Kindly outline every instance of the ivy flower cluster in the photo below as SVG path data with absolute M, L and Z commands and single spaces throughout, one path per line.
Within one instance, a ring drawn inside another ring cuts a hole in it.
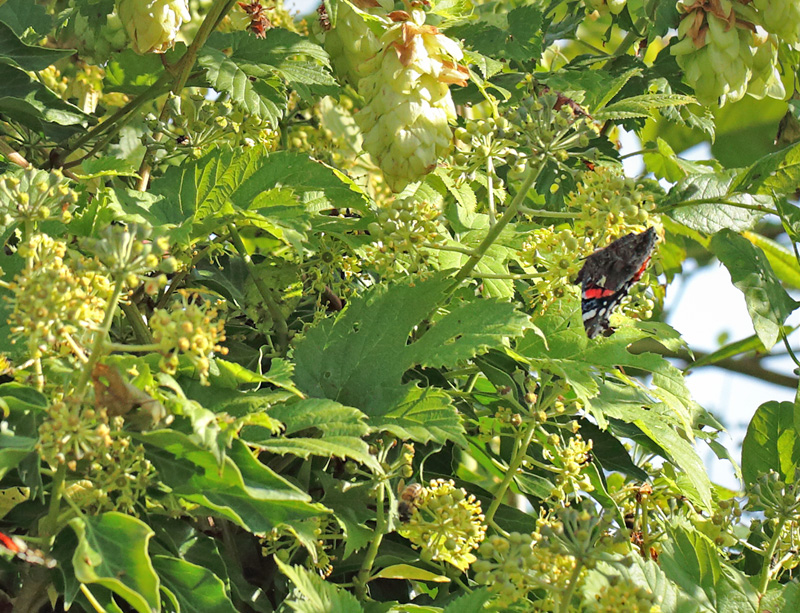
M 461 488 L 456 488 L 452 480 L 437 479 L 430 482 L 429 487 L 424 487 L 415 502 L 413 510 L 408 520 L 398 532 L 402 536 L 410 540 L 413 546 L 420 549 L 422 559 L 446 561 L 464 572 L 476 559 L 472 551 L 478 547 L 484 538 L 486 529 L 480 503 L 475 497 Z
M 8 319 L 11 331 L 17 340 L 25 339 L 30 358 L 42 358 L 49 349 L 64 354 L 82 354 L 82 348 L 91 345 L 92 336 L 104 319 L 113 290 L 111 280 L 104 274 L 96 270 L 95 263 L 68 251 L 66 243 L 44 234 L 37 234 L 19 247 L 18 254 L 27 259 L 28 265 L 9 285 L 13 307 Z
M 544 457 L 552 462 L 551 470 L 555 472 L 556 480 L 555 486 L 549 498 L 558 501 L 564 501 L 571 495 L 581 491 L 590 492 L 594 489 L 588 474 L 583 471 L 591 457 L 592 441 L 586 441 L 578 434 L 572 437 L 567 444 L 563 445 L 560 436 L 553 434 L 549 443 L 554 444 L 554 450 L 544 448 L 543 453 Z
M 174 374 L 179 366 L 179 354 L 183 352 L 197 370 L 202 384 L 207 384 L 210 367 L 210 358 L 216 353 L 223 355 L 227 354 L 227 348 L 220 345 L 225 339 L 225 321 L 219 317 L 219 311 L 209 303 L 200 303 L 196 300 L 191 300 L 187 294 L 182 293 L 179 300 L 174 301 L 169 309 L 156 309 L 149 320 L 154 340 L 162 357 L 159 363 L 161 369 L 166 373 Z

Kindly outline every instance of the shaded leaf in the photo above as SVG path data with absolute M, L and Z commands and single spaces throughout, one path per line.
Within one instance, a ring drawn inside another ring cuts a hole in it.
M 800 475 L 798 468 L 800 464 L 800 406 L 790 402 L 769 401 L 763 404 L 757 409 L 749 424 L 742 445 L 742 475 L 745 484 L 753 484 L 759 475 L 768 473 L 771 469 L 776 471 L 786 483 L 794 483 Z
M 233 605 L 225 589 L 223 581 L 209 569 L 175 557 L 160 555 L 155 555 L 152 560 L 154 568 L 158 573 L 164 587 L 168 589 L 179 604 L 181 613 L 236 613 L 237 609 Z
M 776 277 L 763 251 L 739 235 L 729 230 L 721 230 L 711 239 L 710 250 L 716 255 L 729 271 L 733 284 L 744 293 L 747 306 L 756 333 L 766 349 L 770 349 L 779 338 L 781 327 L 790 313 L 794 311 L 798 305 L 785 291 Z
M 300 566 L 290 566 L 275 558 L 278 567 L 292 582 L 302 596 L 303 600 L 293 599 L 286 602 L 295 611 L 303 613 L 363 613 L 362 607 L 353 595 L 332 583 L 325 581 L 317 575 Z

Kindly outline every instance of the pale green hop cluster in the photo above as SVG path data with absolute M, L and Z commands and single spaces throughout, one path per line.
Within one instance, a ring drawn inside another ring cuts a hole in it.
M 179 354 L 185 354 L 193 366 L 197 369 L 201 383 L 207 385 L 210 366 L 210 358 L 216 353 L 226 355 L 228 349 L 219 345 L 225 341 L 225 321 L 219 318 L 219 311 L 208 303 L 199 303 L 182 294 L 179 300 L 175 301 L 169 309 L 156 309 L 149 320 L 154 342 L 159 345 L 159 351 L 162 355 L 159 365 L 164 372 L 174 375 L 179 365 Z
M 756 97 L 768 96 L 781 99 L 786 95 L 781 81 L 777 63 L 777 39 L 769 36 L 770 28 L 764 28 L 764 17 L 776 15 L 791 20 L 795 11 L 776 9 L 760 11 L 757 3 L 750 4 L 741 0 L 679 0 L 678 7 L 683 16 L 678 28 L 679 41 L 671 47 L 671 52 L 684 72 L 685 81 L 692 86 L 699 101 L 707 105 L 723 104 L 740 100 L 747 92 Z M 794 27 L 797 32 L 800 22 L 796 21 Z M 761 4 L 774 4 L 770 0 Z M 794 0 L 786 0 L 787 5 Z
M 58 169 L 50 172 L 30 168 L 18 173 L 8 173 L 0 179 L 0 224 L 7 227 L 18 224 L 39 223 L 54 218 L 59 218 L 65 222 L 69 221 L 78 196 Z
M 130 39 L 131 48 L 138 54 L 155 53 L 163 53 L 172 47 L 175 42 L 183 22 L 191 19 L 187 0 L 118 0 L 117 11 Z
M 70 470 L 76 470 L 78 461 L 91 460 L 103 454 L 113 443 L 107 415 L 105 409 L 97 409 L 69 399 L 51 404 L 47 409 L 47 417 L 39 427 L 39 438 L 36 448 L 43 460 L 53 468 L 65 463 Z
M 392 9 L 394 3 L 389 0 L 355 0 L 351 2 L 339 2 L 335 25 L 327 22 L 327 15 L 323 15 L 322 25 L 324 32 L 324 46 L 331 58 L 331 63 L 337 75 L 354 88 L 358 90 L 360 80 L 370 73 L 366 63 L 381 50 L 381 43 L 368 24 L 369 15 L 384 15 Z
M 13 306 L 8 321 L 15 340 L 24 339 L 28 344 L 29 358 L 41 358 L 49 349 L 65 354 L 82 354 L 82 348 L 91 345 L 94 333 L 103 321 L 112 293 L 112 283 L 106 275 L 96 270 L 94 263 L 74 253 L 68 252 L 66 243 L 38 233 L 19 247 L 18 254 L 28 260 L 30 264 L 8 285 L 13 294 L 11 299 Z
M 753 7 L 758 13 L 761 25 L 769 32 L 775 35 L 789 45 L 797 46 L 800 42 L 800 4 L 795 0 L 753 0 Z
M 415 548 L 420 548 L 422 559 L 446 561 L 464 572 L 476 559 L 472 551 L 478 547 L 484 538 L 486 529 L 480 503 L 473 495 L 467 493 L 461 488 L 456 488 L 452 480 L 437 479 L 430 482 L 429 486 L 424 488 L 417 500 L 409 520 L 398 531 L 400 535 L 410 540 Z
M 395 24 L 388 26 L 380 40 L 381 50 L 363 68 L 368 74 L 359 83 L 359 92 L 368 102 L 355 116 L 364 136 L 364 147 L 379 165 L 389 186 L 396 192 L 431 171 L 451 149 L 453 135 L 449 124 L 457 118 L 449 88 L 451 84 L 466 85 L 468 70 L 457 63 L 464 57 L 459 44 L 442 34 L 436 27 L 425 24 L 426 14 L 422 9 L 413 8 L 409 11 L 394 11 L 388 16 Z
M 657 599 L 653 593 L 646 589 L 615 575 L 609 578 L 607 582 L 594 597 L 585 598 L 586 608 L 586 613 L 660 613 L 661 609 L 657 603 Z

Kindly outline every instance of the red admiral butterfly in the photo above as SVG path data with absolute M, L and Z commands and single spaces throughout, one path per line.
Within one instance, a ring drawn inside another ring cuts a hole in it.
M 575 281 L 576 285 L 581 283 L 582 315 L 585 329 L 588 337 L 593 339 L 599 332 L 610 333 L 614 331 L 609 324 L 609 316 L 626 295 L 632 284 L 640 279 L 649 263 L 657 239 L 655 229 L 651 227 L 641 233 L 630 233 L 616 240 L 606 247 L 598 250 L 588 256 Z
M 50 569 L 56 567 L 56 561 L 38 549 L 30 548 L 25 541 L 18 537 L 13 535 L 10 536 L 0 531 L 0 545 L 11 553 L 17 557 L 29 563 L 43 565 Z

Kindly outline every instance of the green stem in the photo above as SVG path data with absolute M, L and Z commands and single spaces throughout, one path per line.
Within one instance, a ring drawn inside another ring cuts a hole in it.
M 65 490 L 66 472 L 67 468 L 65 463 L 59 465 L 52 479 L 50 498 L 48 513 L 41 524 L 40 536 L 45 538 L 46 542 L 42 547 L 47 554 L 58 531 L 57 521 L 60 511 L 62 498 Z
M 109 343 L 105 343 L 105 349 L 112 351 L 118 351 L 131 353 L 138 352 L 152 352 L 157 351 L 161 348 L 159 345 L 154 343 L 142 344 L 131 344 Z
M 559 613 L 568 613 L 569 611 L 571 600 L 577 588 L 578 582 L 583 565 L 582 560 L 578 559 L 569 579 L 568 585 L 565 591 L 563 592 L 560 604 L 558 610 Z
M 509 206 L 497 223 L 490 228 L 484 239 L 454 277 L 453 282 L 447 293 L 451 294 L 457 289 L 461 282 L 468 278 L 474 269 L 486 253 L 489 248 L 497 239 L 508 224 L 516 215 L 519 207 L 527 196 L 528 192 L 538 177 L 544 165 L 544 156 L 529 172 Z
M 494 170 L 491 155 L 487 159 L 487 195 L 489 219 L 490 227 L 496 223 L 496 208 L 494 194 L 494 186 L 493 182 Z
M 787 520 L 786 518 L 781 518 L 775 528 L 767 549 L 764 554 L 762 568 L 759 574 L 758 589 L 759 594 L 764 595 L 768 588 L 769 583 L 772 577 L 771 567 L 773 558 L 780 542 L 780 537 Z
M 231 223 L 227 226 L 229 231 L 231 241 L 238 252 L 243 259 L 250 275 L 254 282 L 272 318 L 279 350 L 282 352 L 288 347 L 288 327 L 285 318 L 273 296 L 271 289 L 265 284 L 252 261 L 241 238 L 235 225 Z
M 377 494 L 376 522 L 375 535 L 371 542 L 354 583 L 354 587 L 357 598 L 363 602 L 366 598 L 366 589 L 369 578 L 383 538 L 386 532 L 387 526 L 385 511 L 385 494 L 384 489 L 386 486 L 383 482 L 379 488 Z
M 532 217 L 545 217 L 556 218 L 573 219 L 580 216 L 578 212 L 560 211 L 553 211 L 538 209 L 533 209 L 521 206 L 517 208 L 519 212 Z
M 139 310 L 135 304 L 123 302 L 120 306 L 133 331 L 135 337 L 138 343 L 143 344 L 152 344 L 153 339 L 149 329 L 145 324 Z
M 535 424 L 528 423 L 518 439 L 520 442 L 517 447 L 515 454 L 507 469 L 506 474 L 498 489 L 493 495 L 493 499 L 488 509 L 485 514 L 485 520 L 488 525 L 491 522 L 501 503 L 508 489 L 523 461 L 535 433 Z
M 177 72 L 170 91 L 178 97 L 186 84 L 193 68 L 200 48 L 204 45 L 218 23 L 233 6 L 237 0 L 216 0 L 205 17 L 193 39 L 186 51 L 177 64 Z M 139 191 L 146 191 L 150 176 L 149 150 L 145 154 L 139 169 Z M 161 119 L 165 118 L 167 103 L 165 102 L 161 112 Z M 160 140 L 160 133 L 153 136 Z
M 86 391 L 86 387 L 91 377 L 95 365 L 105 349 L 106 338 L 109 333 L 120 296 L 121 297 L 124 280 L 120 277 L 116 281 L 101 328 L 97 331 L 91 351 L 88 360 L 84 366 L 81 376 L 76 388 L 79 397 L 83 397 Z

